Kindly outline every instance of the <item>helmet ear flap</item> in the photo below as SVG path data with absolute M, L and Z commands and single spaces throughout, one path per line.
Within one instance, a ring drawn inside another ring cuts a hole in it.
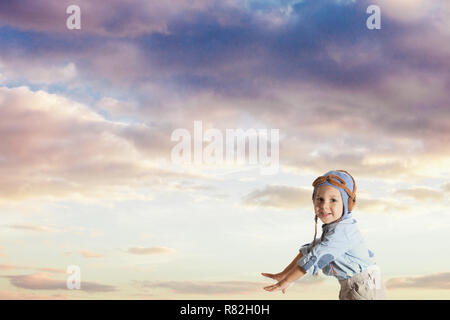
M 348 211 L 352 211 L 353 208 L 356 202 L 356 189 L 357 191 L 356 183 L 352 175 L 346 171 L 344 170 L 337 170 L 346 173 L 352 179 L 353 183 L 353 190 L 351 191 L 353 195 L 353 198 L 349 193 L 348 204 Z
M 352 211 L 353 208 L 356 202 L 356 196 L 353 198 L 349 198 L 348 203 L 348 210 L 351 211 Z

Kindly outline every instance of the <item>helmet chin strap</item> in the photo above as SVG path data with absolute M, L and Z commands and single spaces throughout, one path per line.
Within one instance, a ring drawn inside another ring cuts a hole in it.
M 317 234 L 317 227 L 318 221 L 318 217 L 319 216 L 315 215 L 315 228 L 314 239 L 312 244 L 312 248 L 314 247 Z

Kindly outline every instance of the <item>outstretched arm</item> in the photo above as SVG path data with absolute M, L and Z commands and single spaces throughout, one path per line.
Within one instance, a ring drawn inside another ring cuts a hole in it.
M 285 278 L 284 280 L 290 283 L 295 281 L 306 274 L 305 270 L 301 267 L 297 265 L 295 265 L 288 274 Z
M 262 275 L 273 279 L 277 281 L 279 281 L 286 277 L 292 269 L 296 266 L 299 259 L 303 256 L 301 251 L 286 268 L 281 272 L 276 274 L 266 273 L 261 273 Z
M 306 274 L 305 270 L 301 267 L 297 265 L 294 265 L 284 279 L 280 280 L 279 282 L 275 284 L 270 286 L 264 287 L 264 290 L 269 291 L 274 291 L 281 290 L 284 294 L 286 290 L 290 285 L 290 284 Z
M 284 269 L 282 273 L 286 275 L 296 266 L 297 266 L 298 261 L 303 255 L 301 251 L 288 266 Z

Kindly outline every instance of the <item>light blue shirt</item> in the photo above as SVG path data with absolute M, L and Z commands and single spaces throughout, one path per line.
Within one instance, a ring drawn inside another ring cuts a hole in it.
M 298 261 L 298 265 L 304 269 L 307 273 L 316 275 L 321 268 L 324 275 L 334 276 L 340 280 L 344 280 L 364 271 L 370 266 L 375 264 L 373 252 L 367 248 L 357 226 L 357 221 L 351 217 L 351 213 L 347 213 L 341 221 L 322 225 L 323 236 L 318 240 L 316 239 L 315 246 L 311 249 L 311 243 L 302 246 L 299 251 L 304 255 Z

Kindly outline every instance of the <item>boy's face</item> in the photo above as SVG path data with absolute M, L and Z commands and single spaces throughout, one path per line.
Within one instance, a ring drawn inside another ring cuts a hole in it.
M 315 197 L 314 205 L 315 213 L 324 224 L 328 224 L 337 220 L 342 216 L 343 212 L 343 204 L 341 196 L 339 190 L 331 186 L 327 185 L 322 185 L 317 189 Z

